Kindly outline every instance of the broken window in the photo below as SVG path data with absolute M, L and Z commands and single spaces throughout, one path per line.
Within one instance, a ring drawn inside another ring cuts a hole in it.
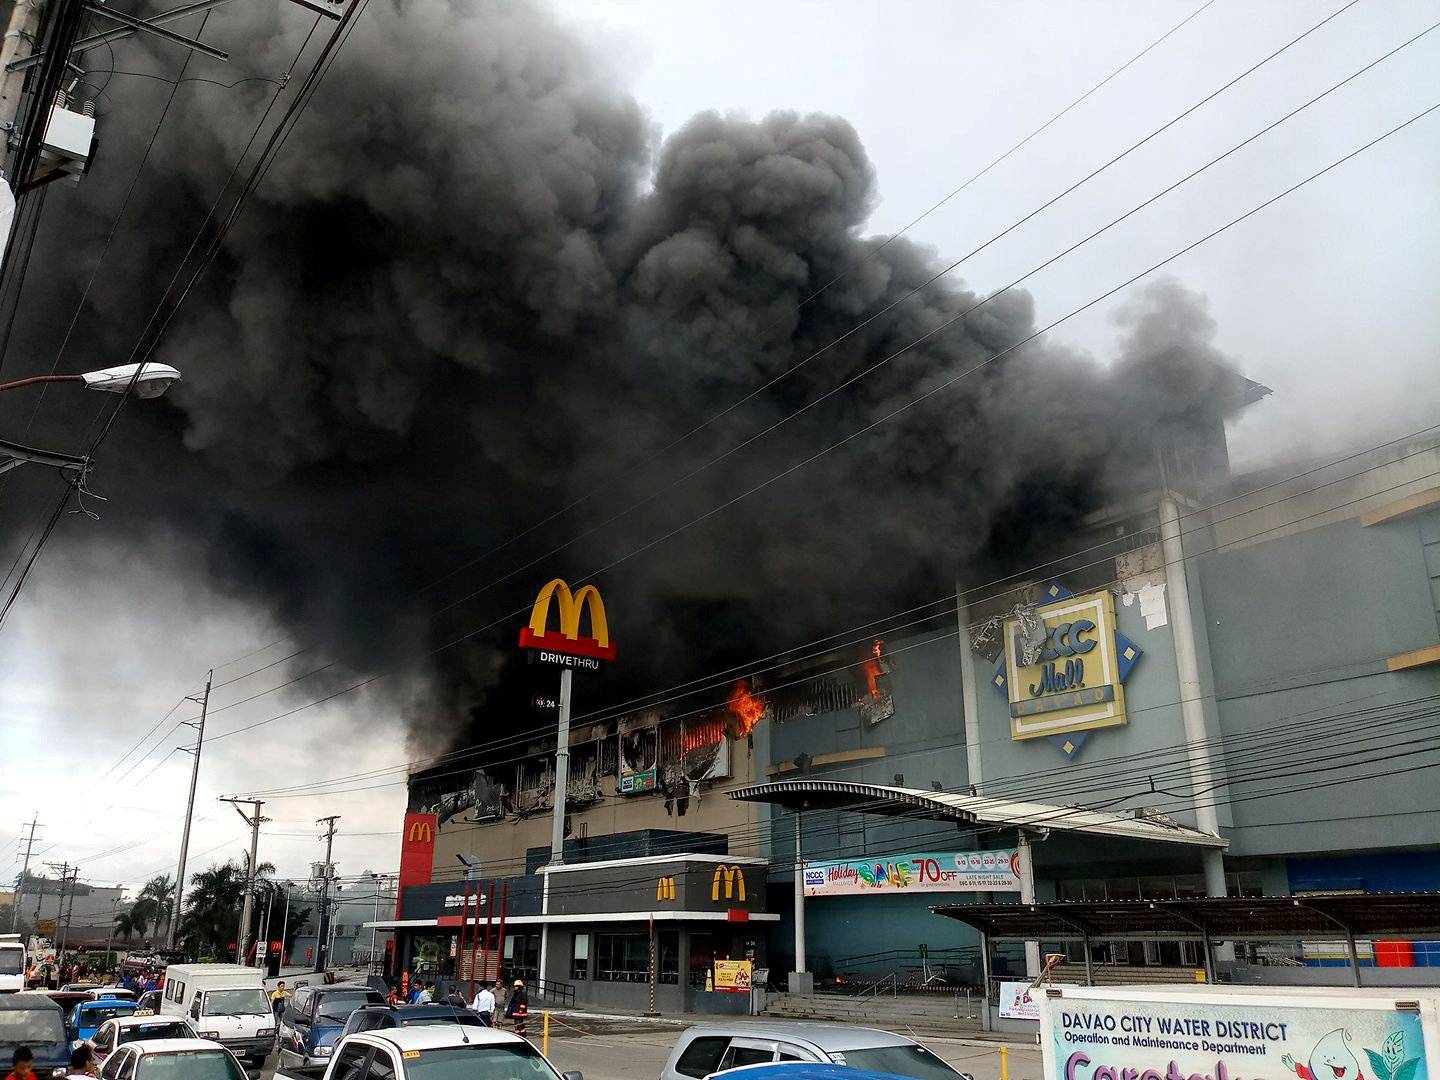
M 653 714 L 645 714 L 632 720 L 630 724 L 622 723 L 618 738 L 619 756 L 619 793 L 634 794 L 655 790 L 658 785 L 659 745 L 658 717 Z

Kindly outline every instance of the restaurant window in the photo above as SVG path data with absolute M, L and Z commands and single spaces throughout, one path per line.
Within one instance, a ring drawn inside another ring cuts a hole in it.
M 674 931 L 657 934 L 658 956 L 658 982 L 662 984 L 679 985 L 679 933 Z
M 649 937 L 643 933 L 601 933 L 595 935 L 595 980 L 600 981 L 623 982 L 646 982 L 649 978 Z
M 570 975 L 571 979 L 577 981 L 583 981 L 588 979 L 588 964 L 590 952 L 590 935 L 586 933 L 577 933 L 573 937 L 571 970 Z
M 716 953 L 713 935 L 706 933 L 691 933 L 690 938 L 690 983 L 692 988 L 704 990 L 707 978 L 711 972 Z

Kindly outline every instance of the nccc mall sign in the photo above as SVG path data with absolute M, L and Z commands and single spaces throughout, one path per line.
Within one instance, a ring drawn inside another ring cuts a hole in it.
M 603 599 L 594 585 L 586 585 L 573 593 L 565 581 L 558 578 L 546 583 L 537 596 L 528 625 L 520 630 L 519 647 L 532 651 L 532 659 L 537 662 L 581 670 L 599 671 L 603 664 L 616 658 L 615 644 L 610 638 Z M 558 608 L 559 628 L 553 631 L 548 628 L 552 599 Z M 589 613 L 590 636 L 582 636 L 580 630 L 581 616 Z
M 1107 590 L 1077 597 L 1053 581 L 1045 592 L 1054 601 L 1036 609 L 1045 633 L 1043 644 L 1033 662 L 1028 664 L 1020 619 L 1007 620 L 1004 627 L 1004 653 L 993 678 L 995 688 L 1007 697 L 1013 739 L 1022 740 L 1050 736 L 1068 757 L 1073 757 L 1085 739 L 1073 733 L 1126 724 L 1124 684 L 1142 651 L 1117 630 L 1113 596 Z

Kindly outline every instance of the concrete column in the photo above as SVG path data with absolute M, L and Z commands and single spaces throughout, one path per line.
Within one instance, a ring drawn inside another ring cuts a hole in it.
M 795 849 L 794 874 L 795 970 L 790 974 L 788 987 L 791 993 L 808 994 L 813 993 L 813 976 L 808 972 L 805 945 L 805 907 L 802 835 L 802 811 L 796 810 L 794 817 L 794 845 Z
M 1215 803 L 1226 794 L 1218 787 L 1204 719 L 1201 680 L 1184 557 L 1178 505 L 1168 487 L 1162 495 L 1159 509 L 1168 596 L 1169 622 L 1172 629 L 1179 681 L 1180 705 L 1186 741 L 1191 785 L 1195 791 L 1194 808 L 1197 827 L 1204 832 L 1220 835 Z M 1217 849 L 1206 849 L 1202 858 L 1207 895 L 1224 897 L 1226 893 L 1223 854 Z
M 1020 899 L 1022 903 L 1031 904 L 1036 902 L 1032 844 L 1028 833 L 1022 828 L 1019 834 Z M 1039 941 L 1025 941 L 1026 975 L 1032 980 L 1039 976 L 1041 970 L 1040 945 Z
M 956 586 L 957 640 L 959 668 L 961 680 L 962 704 L 967 766 L 967 782 L 977 795 L 983 792 L 983 752 L 978 700 L 978 682 L 974 652 L 968 626 L 970 616 L 958 581 Z

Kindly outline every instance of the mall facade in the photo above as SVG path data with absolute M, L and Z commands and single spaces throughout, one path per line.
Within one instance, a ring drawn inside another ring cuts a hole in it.
M 1247 475 L 1193 476 L 1182 459 L 1160 465 L 1155 482 L 1054 541 L 1055 560 L 1018 580 L 960 584 L 954 602 L 896 636 L 866 637 L 719 691 L 710 710 L 646 710 L 571 732 L 565 863 L 549 867 L 554 747 L 534 743 L 523 757 L 464 774 L 412 776 L 400 905 L 393 921 L 402 968 L 460 974 L 459 934 L 496 915 L 497 889 L 507 896 L 507 940 L 485 939 L 498 967 L 554 984 L 580 1003 L 646 999 L 660 971 L 663 1007 L 726 1010 L 733 1000 L 716 988 L 717 962 L 748 961 L 778 987 L 798 965 L 796 863 L 803 865 L 803 968 L 820 980 L 904 977 L 979 982 L 982 964 L 973 930 L 930 909 L 969 900 L 1138 899 L 1440 890 L 1440 445 L 1433 438 Z M 1198 941 L 1091 944 L 1091 963 L 1177 969 L 1199 966 Z M 1343 962 L 1323 946 L 1273 943 L 1224 952 L 1229 973 Z M 1440 965 L 1426 943 L 1391 950 L 1360 942 L 1361 963 L 1400 967 Z M 1041 952 L 1060 949 L 1078 964 L 1073 940 L 993 958 L 990 977 L 1033 969 Z M 742 869 L 745 887 L 726 892 L 718 867 Z

